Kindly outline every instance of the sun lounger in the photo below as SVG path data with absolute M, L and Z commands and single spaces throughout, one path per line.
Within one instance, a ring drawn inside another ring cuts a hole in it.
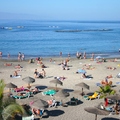
M 11 96 L 16 99 L 21 99 L 29 97 L 28 98 L 32 95 L 31 94 L 30 92 L 27 92 L 20 95 L 18 94 Z
M 98 98 L 98 100 L 100 96 L 99 93 L 95 92 L 94 93 L 92 96 L 88 96 L 89 100 L 95 99 Z

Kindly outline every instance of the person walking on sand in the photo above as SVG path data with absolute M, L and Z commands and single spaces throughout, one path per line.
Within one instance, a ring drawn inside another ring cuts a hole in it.
M 21 52 L 19 52 L 18 55 L 18 61 L 21 61 Z
M 86 52 L 84 52 L 83 57 L 85 60 L 86 58 Z
M 8 51 L 7 57 L 10 58 L 10 53 Z
M 22 54 L 22 58 L 21 56 L 22 61 L 25 60 L 25 56 L 23 52 Z
M 94 60 L 94 53 L 92 53 L 91 58 L 91 60 Z
M 62 52 L 60 52 L 60 57 L 62 57 Z
M 0 50 L 0 56 L 2 59 L 2 52 Z

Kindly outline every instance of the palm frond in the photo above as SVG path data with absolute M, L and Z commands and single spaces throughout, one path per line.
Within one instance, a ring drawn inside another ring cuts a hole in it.
M 1 79 L 0 82 L 0 99 L 1 101 L 3 97 L 4 87 L 5 89 L 5 84 L 3 79 Z
M 2 113 L 2 116 L 4 120 L 8 120 L 10 118 L 14 118 L 16 114 L 21 114 L 22 116 L 25 112 L 23 108 L 23 107 L 16 103 L 12 104 L 11 104 L 5 108 L 4 109 Z

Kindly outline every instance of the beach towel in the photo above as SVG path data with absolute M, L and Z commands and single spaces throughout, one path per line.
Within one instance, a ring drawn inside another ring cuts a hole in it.
M 97 86 L 101 86 L 101 84 L 100 83 L 96 83 Z
M 120 82 L 116 82 L 116 84 L 120 84 Z
M 91 80 L 93 78 L 84 78 L 84 80 Z
M 20 78 L 22 76 L 20 75 L 16 76 L 12 76 L 12 78 Z

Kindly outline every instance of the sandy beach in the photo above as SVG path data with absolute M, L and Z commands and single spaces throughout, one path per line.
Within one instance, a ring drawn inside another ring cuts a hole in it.
M 118 66 L 120 63 L 120 58 L 119 60 L 118 58 L 116 62 L 109 61 L 113 59 L 107 59 L 106 62 L 97 63 L 96 61 L 92 61 L 89 59 L 84 59 L 70 58 L 70 61 L 68 62 L 69 70 L 63 70 L 61 65 L 57 65 L 59 64 L 67 58 L 63 57 L 59 57 L 57 58 L 52 58 L 52 61 L 50 61 L 50 58 L 43 58 L 43 60 L 42 61 L 47 68 L 43 68 L 46 72 L 46 77 L 42 79 L 38 78 L 35 78 L 35 82 L 31 84 L 32 87 L 39 86 L 44 86 L 45 89 L 42 89 L 42 91 L 45 91 L 54 87 L 55 87 L 55 84 L 49 82 L 55 78 L 53 77 L 63 77 L 64 75 L 65 79 L 61 81 L 63 82 L 63 86 L 58 85 L 59 90 L 60 89 L 67 89 L 70 94 L 70 96 L 62 100 L 66 102 L 70 101 L 70 98 L 75 97 L 79 99 L 83 103 L 76 105 L 71 105 L 67 107 L 58 106 L 57 108 L 52 107 L 47 109 L 52 113 L 48 118 L 44 118 L 42 119 L 51 120 L 86 120 L 88 119 L 93 120 L 95 119 L 95 115 L 87 112 L 83 109 L 86 107 L 92 107 L 104 101 L 104 99 L 85 100 L 80 94 L 81 90 L 81 87 L 75 85 L 81 82 L 83 82 L 89 85 L 90 86 L 90 90 L 84 89 L 85 94 L 89 93 L 93 93 L 99 89 L 99 87 L 95 84 L 100 82 L 105 79 L 106 76 L 112 75 L 113 76 L 109 80 L 113 82 L 114 87 L 113 88 L 118 94 L 120 89 L 119 90 L 120 85 L 115 82 L 120 82 L 120 78 L 115 77 L 120 71 L 120 67 Z M 19 62 L 16 60 L 11 60 L 7 59 L 7 60 L 0 59 L 0 79 L 4 79 L 6 84 L 10 82 L 11 82 L 18 86 L 19 87 L 23 86 L 27 86 L 26 82 L 21 79 L 29 76 L 34 78 L 34 72 L 36 68 L 40 73 L 42 69 L 39 64 L 38 66 L 36 59 L 34 63 L 28 63 L 28 60 L 22 61 L 23 62 Z M 83 68 L 87 71 L 86 75 L 90 75 L 94 78 L 88 79 L 81 78 L 81 74 L 76 74 L 77 69 L 81 69 Z M 97 115 L 98 120 L 106 120 L 102 118 L 120 118 L 120 116 L 118 115 L 110 115 L 106 116 L 102 115 Z M 48 100 L 53 99 L 49 96 L 43 96 L 41 92 L 33 96 L 36 98 L 40 98 L 47 101 Z M 13 74 L 15 70 L 17 70 L 20 77 L 18 78 L 11 78 L 10 75 L 14 75 Z M 30 98 L 26 98 L 21 100 L 17 99 L 17 100 L 20 104 L 25 103 Z M 17 65 L 20 64 L 23 68 L 20 69 L 15 69 L 16 64 Z M 5 66 L 4 64 L 6 63 L 12 63 L 12 65 L 10 66 Z M 87 69 L 86 65 L 92 65 L 91 69 Z M 107 69 L 107 67 L 111 67 L 116 69 L 112 70 L 114 69 Z M 5 88 L 5 94 L 8 90 L 8 88 Z M 60 98 L 56 98 L 57 101 L 60 101 Z

